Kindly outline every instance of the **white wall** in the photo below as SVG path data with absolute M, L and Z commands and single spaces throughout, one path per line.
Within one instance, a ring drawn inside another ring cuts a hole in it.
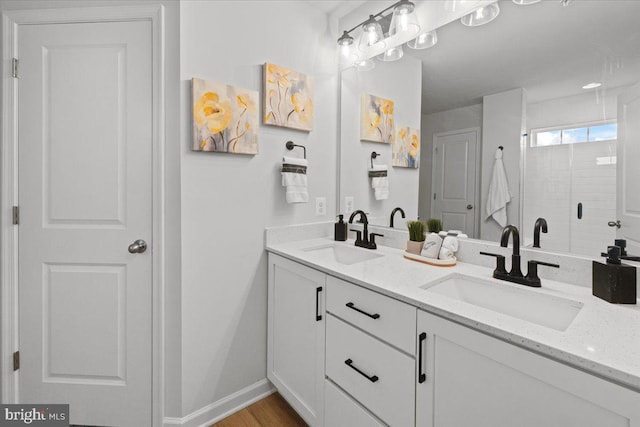
M 482 155 L 481 204 L 480 239 L 496 241 L 500 239 L 502 228 L 491 218 L 486 220 L 486 207 L 487 197 L 494 161 L 495 150 L 500 146 L 504 146 L 503 158 L 510 192 L 512 196 L 511 201 L 507 206 L 507 220 L 509 224 L 513 224 L 520 228 L 520 172 L 522 135 L 524 132 L 526 97 L 524 89 L 515 89 L 483 97 Z
M 420 217 L 425 220 L 431 216 L 432 186 L 433 162 L 433 144 L 435 134 L 477 127 L 482 128 L 482 103 L 469 106 L 463 107 L 445 111 L 422 115 L 421 126 L 422 134 L 421 139 L 422 143 L 421 148 L 421 162 L 419 184 L 418 213 Z M 478 142 L 482 145 L 482 140 Z
M 351 68 L 342 72 L 341 96 L 341 111 L 340 184 L 340 211 L 348 216 L 344 204 L 345 197 L 350 196 L 354 197 L 354 208 L 369 212 L 372 222 L 386 223 L 393 208 L 399 206 L 405 211 L 407 218 L 416 218 L 417 208 L 419 169 L 392 167 L 392 144 L 387 144 L 365 141 L 360 141 L 360 124 L 361 96 L 366 93 L 394 101 L 394 121 L 396 129 L 400 126 L 408 126 L 416 129 L 420 129 L 421 93 L 421 62 L 414 57 L 406 56 L 399 61 L 384 63 L 376 60 L 376 69 L 368 71 L 361 71 Z M 371 163 L 370 155 L 374 151 L 382 155 L 374 160 L 374 164 L 384 164 L 388 165 L 389 199 L 376 201 L 368 173 Z
M 180 37 L 182 199 L 182 322 L 183 416 L 223 398 L 266 377 L 266 319 L 267 267 L 263 236 L 265 227 L 332 219 L 336 208 L 337 72 L 335 34 L 329 31 L 327 15 L 303 2 L 277 1 L 180 1 L 181 32 Z M 262 65 L 266 61 L 314 75 L 315 79 L 315 113 L 314 130 L 310 133 L 261 125 L 259 135 L 259 154 L 254 156 L 191 152 L 190 78 L 197 77 L 259 91 L 262 96 Z M 284 146 L 288 139 L 307 147 L 310 204 L 287 205 L 279 171 L 282 157 L 287 152 Z M 315 197 L 327 197 L 326 216 L 315 216 Z

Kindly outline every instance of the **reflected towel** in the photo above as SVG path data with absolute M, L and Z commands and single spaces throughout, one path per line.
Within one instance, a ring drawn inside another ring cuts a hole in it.
M 383 175 L 385 176 L 375 176 L 371 178 L 371 185 L 374 190 L 374 195 L 376 200 L 383 200 L 388 199 L 389 195 L 389 183 L 388 176 L 385 175 L 388 169 L 387 165 L 373 165 L 373 167 L 369 169 L 369 175 L 374 172 L 378 175 Z M 384 172 L 381 174 L 378 172 Z
M 496 149 L 495 158 L 487 199 L 487 204 L 486 208 L 487 220 L 491 217 L 503 228 L 507 225 L 507 211 L 506 207 L 512 198 L 508 187 L 508 183 L 503 161 L 503 151 L 500 149 Z

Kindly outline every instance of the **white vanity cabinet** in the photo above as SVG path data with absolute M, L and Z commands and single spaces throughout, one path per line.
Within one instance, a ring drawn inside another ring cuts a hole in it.
M 274 254 L 269 254 L 268 291 L 268 331 L 267 374 L 268 378 L 299 415 L 311 426 L 323 426 L 324 407 L 325 313 L 325 274 Z
M 417 371 L 424 374 L 424 382 L 416 382 L 416 425 L 420 427 L 476 426 L 507 427 L 511 426 L 528 427 L 550 426 L 567 427 L 640 427 L 640 394 L 561 363 L 423 311 L 418 310 L 417 337 L 424 333 L 423 339 L 418 339 Z

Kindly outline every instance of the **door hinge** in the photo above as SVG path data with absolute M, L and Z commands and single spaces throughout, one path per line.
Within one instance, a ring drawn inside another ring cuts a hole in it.
M 18 78 L 18 69 L 19 61 L 17 58 L 13 58 L 12 61 L 12 75 L 14 78 Z
M 14 225 L 18 225 L 19 223 L 19 207 L 17 206 L 13 206 L 12 211 L 12 220 Z
M 15 371 L 19 370 L 20 366 L 20 355 L 19 351 L 17 351 L 13 353 L 13 370 Z

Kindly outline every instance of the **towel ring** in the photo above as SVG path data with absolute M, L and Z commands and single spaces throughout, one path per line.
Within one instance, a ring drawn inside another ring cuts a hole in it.
M 287 141 L 285 145 L 288 150 L 290 151 L 294 149 L 295 147 L 299 147 L 303 149 L 303 156 L 305 160 L 306 158 L 306 147 L 302 145 L 299 145 L 295 144 L 291 141 Z
M 374 152 L 372 152 L 371 155 L 371 167 L 373 170 L 373 159 L 375 159 L 379 156 L 381 156 L 381 154 Z

